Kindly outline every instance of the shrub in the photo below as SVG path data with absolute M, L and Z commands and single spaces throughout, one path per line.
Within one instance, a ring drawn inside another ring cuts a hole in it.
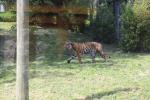
M 123 10 L 122 19 L 122 34 L 121 43 L 120 41 L 121 45 L 121 46 L 124 51 L 149 51 L 150 49 L 150 29 L 149 31 L 150 27 L 150 12 L 147 8 L 145 4 L 148 4 L 145 2 L 143 2 L 144 4 L 140 6 L 141 5 L 136 4 L 136 1 L 133 7 L 129 4 L 126 6 L 124 12 Z
M 16 20 L 16 13 L 14 12 L 1 12 L 0 15 L 0 22 L 15 22 Z
M 103 3 L 97 8 L 99 9 L 97 13 L 96 19 L 92 21 L 90 26 L 88 27 L 90 30 L 91 38 L 92 36 L 95 41 L 100 41 L 106 43 L 113 43 L 114 41 L 114 33 L 113 35 L 114 31 L 114 18 L 113 14 L 112 10 L 113 12 L 112 8 L 108 7 L 108 4 L 107 3 Z
M 122 15 L 122 35 L 121 42 L 121 46 L 124 51 L 134 51 L 136 49 L 139 39 L 137 32 L 136 33 L 137 27 L 137 22 L 136 22 L 137 20 L 135 15 L 130 5 L 128 5 L 125 9 L 124 13 Z

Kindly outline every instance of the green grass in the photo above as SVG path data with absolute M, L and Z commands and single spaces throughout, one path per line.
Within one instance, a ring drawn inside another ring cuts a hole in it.
M 71 64 L 67 64 L 65 60 L 59 62 L 55 62 L 47 63 L 43 61 L 38 61 L 31 64 L 30 69 L 30 81 L 29 79 L 30 100 L 86 100 L 100 100 L 98 99 L 107 100 L 149 100 L 150 98 L 150 61 L 150 54 L 144 54 L 140 53 L 135 54 L 131 53 L 123 53 L 119 52 L 109 51 L 111 58 L 106 63 L 101 59 L 97 58 L 97 63 L 93 64 L 90 59 L 84 58 L 83 60 L 84 64 L 79 64 L 75 59 Z M 15 67 L 10 66 L 6 72 L 2 74 L 4 76 L 0 80 L 0 100 L 15 100 Z
M 15 25 L 17 24 L 14 22 L 0 22 L 0 32 L 2 33 L 0 33 L 0 34 L 4 34 L 4 32 L 1 32 L 1 31 L 7 31 L 11 30 L 11 28 Z
M 16 20 L 16 13 L 14 12 L 1 12 L 0 15 L 0 22 L 15 22 Z

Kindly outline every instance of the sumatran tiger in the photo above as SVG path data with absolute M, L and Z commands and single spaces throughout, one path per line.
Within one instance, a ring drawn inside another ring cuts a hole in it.
M 64 46 L 64 48 L 68 49 L 69 50 L 73 50 L 75 54 L 72 54 L 69 58 L 68 60 L 67 58 L 67 62 L 70 63 L 70 61 L 76 57 L 77 55 L 79 63 L 83 63 L 81 61 L 81 55 L 86 54 L 91 54 L 89 55 L 93 58 L 92 59 L 93 64 L 95 62 L 95 58 L 97 53 L 101 55 L 100 56 L 106 61 L 106 59 L 107 55 L 103 52 L 102 48 L 102 44 L 97 42 L 87 42 L 83 43 L 71 42 L 66 42 Z

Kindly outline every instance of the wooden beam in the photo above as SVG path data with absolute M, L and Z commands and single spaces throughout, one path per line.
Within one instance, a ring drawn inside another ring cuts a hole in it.
M 16 72 L 17 70 L 16 76 L 17 74 L 16 79 L 16 100 L 29 100 L 29 94 L 28 90 L 29 92 L 28 85 L 28 74 L 29 58 L 29 34 L 28 29 L 29 31 L 28 24 L 28 15 L 26 15 L 25 10 L 28 6 L 28 0 L 17 0 L 17 65 Z

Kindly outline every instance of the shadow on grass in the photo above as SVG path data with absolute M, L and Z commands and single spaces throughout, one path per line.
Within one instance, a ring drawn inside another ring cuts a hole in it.
M 82 60 L 82 64 L 79 63 L 77 59 L 72 60 L 70 63 L 67 63 L 67 60 L 58 61 L 52 62 L 47 62 L 47 61 L 43 63 L 47 65 L 46 66 L 52 67 L 55 68 L 60 68 L 63 69 L 61 68 L 68 69 L 82 69 L 90 67 L 95 68 L 109 68 L 115 64 L 116 64 L 116 60 L 115 62 L 114 59 L 110 59 L 110 57 L 107 61 L 103 61 L 105 60 L 101 58 L 96 59 L 96 62 L 94 63 L 93 64 L 91 59 L 88 59 L 86 58 Z
M 12 66 L 2 66 L 7 68 L 4 68 L 6 69 L 1 70 L 0 75 L 0 79 L 4 79 L 2 80 L 0 80 L 0 84 L 5 83 L 11 83 L 15 81 L 16 80 L 15 75 L 16 77 L 15 69 L 15 65 L 10 65 Z
M 93 100 L 98 99 L 98 100 L 104 97 L 105 96 L 113 95 L 121 92 L 126 92 L 135 91 L 139 89 L 140 88 L 120 88 L 110 91 L 103 92 L 95 94 L 93 94 L 88 96 L 83 99 L 78 98 L 74 100 Z
M 102 66 L 106 64 L 105 63 L 104 61 L 98 61 L 95 63 L 90 62 L 92 61 L 83 61 L 82 64 L 78 63 L 78 61 L 74 60 L 74 61 L 70 63 L 67 63 L 67 61 L 60 62 L 62 61 L 55 62 L 47 63 L 48 66 L 55 68 L 59 68 L 63 69 L 61 68 L 68 69 L 80 69 L 88 67 L 96 67 L 98 65 L 102 65 L 98 67 L 104 68 L 103 67 L 105 66 Z
M 35 71 L 31 71 L 30 74 L 29 79 L 30 77 L 30 79 L 39 77 L 40 78 L 54 77 L 65 77 L 74 75 L 74 73 L 68 72 L 63 72 L 53 71 L 55 72 L 45 71 L 46 72 L 39 71 L 33 70 Z
M 101 58 L 98 54 L 96 58 L 97 58 L 96 63 L 92 63 L 92 59 L 90 59 L 90 57 L 83 57 L 82 60 L 83 63 L 81 64 L 79 64 L 77 59 L 73 59 L 70 63 L 69 65 L 67 62 L 67 58 L 65 59 L 60 60 L 56 60 L 50 61 L 51 60 L 46 60 L 45 63 L 50 66 L 58 66 L 62 65 L 61 66 L 65 65 L 66 66 L 65 68 L 69 67 L 70 69 L 70 66 L 74 65 L 78 66 L 82 66 L 83 65 L 84 67 L 84 64 L 88 64 L 92 66 L 93 67 L 92 65 L 98 64 L 100 65 L 104 65 L 105 67 L 107 66 L 111 66 L 118 63 L 119 62 L 124 62 L 125 59 L 125 61 L 128 60 L 126 61 L 133 59 L 141 59 L 141 56 L 144 56 L 149 54 L 137 53 L 132 53 L 116 52 L 108 52 L 108 55 L 112 58 L 108 58 L 106 63 L 103 58 Z M 88 60 L 86 59 L 88 58 Z M 64 63 L 61 63 L 62 62 Z
M 2 81 L 1 83 L 0 81 L 0 84 L 8 83 L 12 83 L 17 80 L 16 79 L 16 78 L 12 78 L 12 79 Z

